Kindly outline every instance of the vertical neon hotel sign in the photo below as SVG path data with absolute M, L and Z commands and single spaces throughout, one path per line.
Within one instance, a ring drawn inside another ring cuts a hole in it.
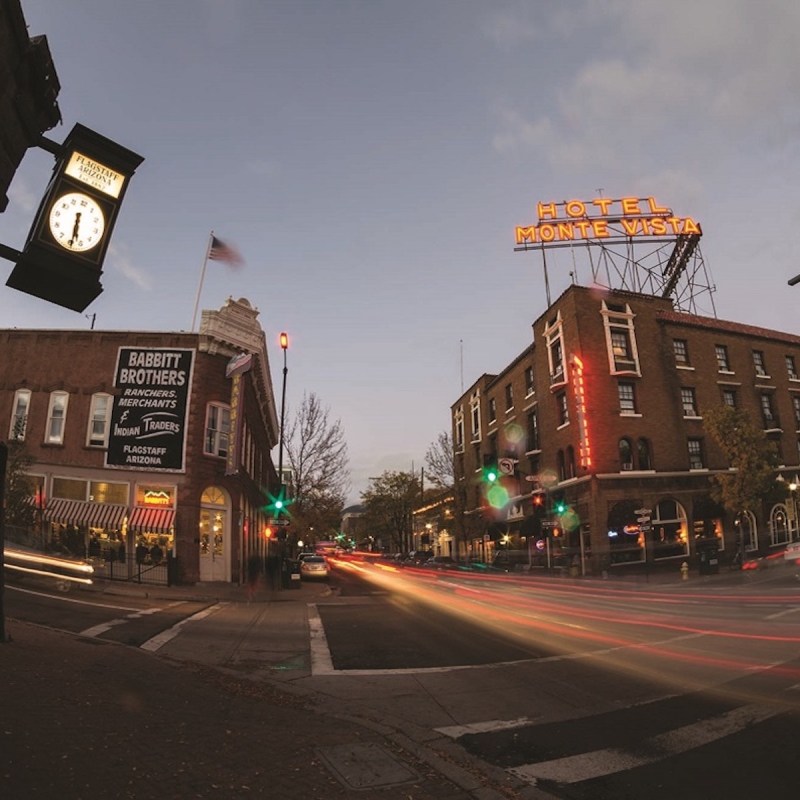
M 591 450 L 586 412 L 587 405 L 584 376 L 584 368 L 582 360 L 574 353 L 571 357 L 571 379 L 576 402 L 579 445 L 579 457 L 581 468 L 590 469 L 592 465 Z

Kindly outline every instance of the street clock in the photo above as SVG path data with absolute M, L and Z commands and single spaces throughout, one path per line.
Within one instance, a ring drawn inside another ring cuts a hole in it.
M 130 178 L 144 158 L 80 124 L 76 124 L 59 150 L 53 176 L 46 190 L 23 250 L 7 282 L 8 286 L 77 311 L 82 311 L 103 291 L 100 279 L 104 260 L 118 212 Z

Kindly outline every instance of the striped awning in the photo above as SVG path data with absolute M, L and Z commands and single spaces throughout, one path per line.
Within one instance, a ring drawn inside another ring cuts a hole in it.
M 127 506 L 56 498 L 49 500 L 44 511 L 44 518 L 49 521 L 79 526 L 86 526 L 113 530 L 121 527 L 122 521 L 128 511 Z
M 160 533 L 166 534 L 170 532 L 174 522 L 175 511 L 169 508 L 137 507 L 132 510 L 129 522 L 128 529 L 135 533 L 145 532 Z

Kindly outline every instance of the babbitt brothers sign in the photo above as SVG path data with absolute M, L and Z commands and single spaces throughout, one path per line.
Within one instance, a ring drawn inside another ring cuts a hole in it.
M 106 467 L 183 472 L 188 400 L 192 378 L 194 349 L 131 348 L 123 347 L 119 349 L 115 380 L 118 393 L 114 398 L 106 461 Z

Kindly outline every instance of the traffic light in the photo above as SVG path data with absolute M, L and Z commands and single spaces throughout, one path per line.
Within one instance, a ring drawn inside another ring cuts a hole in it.
M 567 504 L 562 494 L 558 494 L 560 495 L 555 496 L 553 502 L 553 512 L 555 515 L 562 516 L 567 512 L 568 508 Z
M 265 539 L 269 541 L 272 538 L 273 534 L 272 528 L 268 526 L 265 526 L 264 531 L 264 535 Z
M 266 505 L 266 510 L 272 518 L 276 519 L 289 515 L 288 508 L 292 500 L 288 498 L 285 484 L 282 484 L 277 495 L 268 494 L 269 501 Z
M 484 483 L 492 484 L 497 483 L 499 476 L 499 471 L 496 459 L 492 454 L 484 454 L 483 459 L 483 466 L 482 475 Z

